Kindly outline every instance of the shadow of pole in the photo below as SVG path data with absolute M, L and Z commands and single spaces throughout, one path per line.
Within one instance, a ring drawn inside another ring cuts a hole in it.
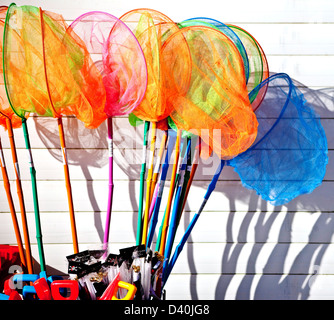
M 246 274 L 240 284 L 236 293 L 236 299 L 248 300 L 252 299 L 251 295 L 252 285 L 254 281 L 254 278 L 257 272 L 257 268 L 256 267 L 261 251 L 267 242 L 268 237 L 272 226 L 278 216 L 279 212 L 275 211 L 271 213 L 267 212 L 267 203 L 261 199 L 261 210 L 255 226 L 255 241 L 248 260 L 246 270 Z M 245 238 L 245 243 L 247 240 Z M 242 233 L 242 230 L 239 231 Z
M 326 203 L 315 202 L 313 197 L 301 197 L 286 205 L 288 209 L 279 230 L 278 240 L 266 261 L 263 270 L 257 270 L 256 265 L 257 261 L 264 262 L 259 260 L 261 252 L 266 244 L 269 233 L 282 209 L 281 207 L 275 207 L 272 213 L 268 213 L 263 199 L 260 214 L 255 226 L 255 241 L 247 261 L 246 273 L 236 289 L 236 299 L 263 299 L 268 300 L 289 299 L 293 300 L 298 299 L 309 299 L 311 290 L 310 279 L 315 275 L 309 272 L 311 268 L 320 267 L 333 235 L 334 230 L 333 213 L 326 212 Z M 249 201 L 248 209 L 239 232 L 236 244 L 232 236 L 232 226 L 235 213 L 235 202 L 240 201 L 246 202 L 248 199 L 237 196 L 230 199 L 230 212 L 228 222 L 226 226 L 227 243 L 222 256 L 222 272 L 216 287 L 215 299 L 224 299 L 232 281 L 237 272 L 237 265 L 240 254 L 246 242 L 251 220 L 253 220 L 254 214 L 249 208 L 257 208 L 257 196 L 253 193 Z M 302 214 L 317 212 L 321 213 L 310 233 L 308 242 L 292 261 L 290 269 L 286 270 L 288 262 L 287 257 L 292 245 L 292 224 L 298 211 L 302 211 Z M 333 119 L 334 105 L 334 88 L 329 88 L 318 90 L 313 90 L 301 84 L 294 80 L 295 84 L 302 92 L 306 100 L 313 105 L 314 109 L 322 119 Z M 327 125 L 325 129 L 329 144 L 329 150 L 332 143 L 331 130 Z M 326 169 L 331 172 L 331 167 Z
M 222 300 L 226 298 L 226 294 L 229 286 L 233 278 L 236 273 L 238 260 L 241 252 L 247 241 L 247 235 L 249 228 L 251 222 L 253 218 L 253 213 L 250 211 L 247 212 L 243 221 L 241 225 L 239 233 L 237 237 L 237 241 L 236 245 L 232 234 L 234 217 L 237 214 L 234 199 L 229 198 L 229 203 L 230 211 L 229 216 L 226 227 L 226 241 L 227 241 L 222 257 L 222 262 L 221 275 L 217 283 L 215 293 L 215 299 Z M 259 198 L 256 194 L 252 194 L 250 201 L 250 208 L 255 206 Z

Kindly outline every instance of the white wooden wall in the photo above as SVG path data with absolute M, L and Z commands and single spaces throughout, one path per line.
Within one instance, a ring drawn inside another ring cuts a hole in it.
M 334 144 L 334 106 L 328 104 L 328 110 L 320 110 L 328 140 L 329 163 L 323 184 L 310 195 L 301 196 L 284 206 L 272 207 L 253 192 L 243 188 L 238 177 L 230 168 L 225 168 L 216 189 L 209 201 L 178 261 L 166 287 L 168 299 L 334 299 L 334 211 L 333 207 L 334 175 L 334 164 L 332 160 Z M 101 0 L 56 0 L 32 1 L 16 0 L 17 5 L 29 4 L 62 14 L 69 22 L 83 13 L 95 10 L 106 11 L 118 17 L 129 10 L 142 7 L 152 8 L 162 12 L 177 22 L 196 16 L 211 17 L 226 23 L 236 24 L 249 31 L 259 42 L 267 55 L 270 71 L 287 73 L 294 79 L 314 89 L 325 89 L 334 96 L 334 2 L 330 0 L 293 0 L 270 1 L 266 0 L 240 1 L 212 0 L 203 1 Z M 99 248 L 103 238 L 108 185 L 107 143 L 106 123 L 96 130 L 85 129 L 75 118 L 67 118 L 65 122 L 65 127 L 80 250 Z M 46 262 L 49 274 L 64 274 L 67 270 L 66 256 L 73 253 L 66 194 L 56 120 L 31 116 L 28 123 L 37 175 L 42 230 Z M 115 186 L 110 238 L 111 250 L 116 252 L 120 248 L 134 245 L 137 217 L 142 130 L 135 131 L 128 123 L 127 119 L 114 119 L 115 131 Z M 180 239 L 192 216 L 199 207 L 215 167 L 212 163 L 201 163 L 194 181 L 176 239 Z M 38 262 L 30 176 L 22 130 L 14 130 L 17 145 L 34 259 Z M 15 238 L 2 182 L 0 188 L 0 244 L 15 244 Z M 0 132 L 19 221 L 20 217 L 8 139 L 5 131 L 1 127 Z M 166 188 L 162 206 L 164 210 L 168 192 Z M 2 0 L 1 5 L 9 5 L 10 1 Z

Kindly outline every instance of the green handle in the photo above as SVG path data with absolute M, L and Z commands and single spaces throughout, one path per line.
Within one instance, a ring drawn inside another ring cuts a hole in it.
M 45 268 L 45 260 L 42 240 L 42 236 L 40 219 L 38 199 L 37 190 L 36 175 L 36 171 L 33 162 L 30 144 L 28 131 L 26 123 L 26 119 L 22 119 L 22 127 L 23 129 L 26 148 L 27 149 L 29 153 L 30 171 L 32 186 L 33 197 L 34 207 L 35 218 L 36 230 L 36 235 L 39 254 L 41 271 L 46 271 Z
M 164 222 L 166 215 L 166 210 L 165 208 L 165 213 L 163 217 L 163 219 L 160 226 L 158 234 L 157 239 L 155 250 L 155 251 L 159 252 L 160 248 L 160 245 L 162 233 Z
M 8 91 L 8 87 L 6 74 L 5 53 L 4 49 L 2 53 L 3 74 L 5 89 L 6 93 L 10 106 L 14 113 L 22 119 L 22 127 L 23 129 L 26 148 L 29 152 L 30 170 L 32 185 L 33 196 L 35 217 L 36 225 L 36 235 L 37 241 L 40 260 L 40 265 L 41 271 L 45 271 L 45 261 L 43 248 L 42 243 L 42 237 L 40 223 L 38 201 L 37 193 L 36 176 L 36 171 L 34 167 L 31 150 L 28 132 L 26 122 L 26 118 L 19 114 L 12 104 L 9 92 Z M 3 35 L 3 44 L 6 44 L 6 40 L 7 32 L 6 28 L 9 22 L 9 13 L 11 6 L 15 6 L 15 3 L 12 3 L 9 7 L 7 11 L 5 21 Z

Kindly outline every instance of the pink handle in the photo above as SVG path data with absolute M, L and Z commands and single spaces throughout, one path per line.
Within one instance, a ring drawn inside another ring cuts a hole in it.
M 109 238 L 110 222 L 110 221 L 112 209 L 113 195 L 114 184 L 113 183 L 113 137 L 112 118 L 108 117 L 107 122 L 108 128 L 108 132 L 109 154 L 109 184 L 108 203 L 105 228 L 104 239 L 104 244 L 106 250 Z
M 160 183 L 158 182 L 155 187 L 154 195 L 153 196 L 150 207 L 149 214 L 149 219 L 150 221 L 153 212 L 157 197 L 158 196 L 159 186 Z

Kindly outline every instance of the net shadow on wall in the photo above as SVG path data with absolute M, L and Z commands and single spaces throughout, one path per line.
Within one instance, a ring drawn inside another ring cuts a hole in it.
M 107 127 L 106 122 L 102 123 L 97 129 L 88 129 L 84 127 L 83 123 L 74 117 L 66 117 L 64 120 L 64 129 L 66 133 L 68 162 L 70 166 L 80 166 L 84 176 L 88 195 L 91 206 L 94 212 L 94 223 L 99 237 L 102 241 L 104 233 L 100 213 L 102 211 L 96 197 L 92 183 L 93 179 L 89 167 L 101 168 L 107 165 L 108 161 L 106 149 L 108 149 L 107 142 L 105 138 L 107 131 Z M 33 117 L 36 130 L 38 136 L 48 151 L 57 161 L 62 162 L 62 155 L 58 140 L 57 124 L 46 118 L 40 117 Z
M 68 162 L 70 166 L 80 166 L 85 178 L 88 193 L 91 206 L 95 213 L 95 225 L 98 232 L 99 236 L 103 241 L 103 228 L 99 213 L 104 211 L 98 202 L 95 195 L 92 184 L 93 179 L 89 167 L 102 168 L 108 165 L 108 143 L 106 138 L 107 130 L 107 123 L 103 122 L 98 128 L 94 129 L 85 128 L 79 120 L 74 117 L 66 117 L 64 120 L 64 129 L 66 133 Z M 135 194 L 133 177 L 138 177 L 140 172 L 140 166 L 142 150 L 141 149 L 141 142 L 143 138 L 142 130 L 132 127 L 126 118 L 114 119 L 114 153 L 118 153 L 114 158 L 115 163 L 129 179 L 128 190 L 130 197 L 130 201 L 133 211 L 138 210 L 138 203 Z M 32 117 L 38 137 L 44 145 L 53 158 L 60 162 L 63 162 L 61 150 L 59 147 L 59 140 L 57 124 L 47 118 L 39 117 Z M 163 134 L 158 129 L 157 138 L 158 144 Z
M 334 117 L 334 88 L 312 89 L 292 79 L 293 84 L 303 95 L 307 103 L 311 104 L 314 110 L 319 116 L 328 140 L 328 153 L 329 161 L 323 184 L 311 194 L 298 197 L 286 204 L 272 207 L 254 191 L 245 193 L 243 198 L 226 193 L 220 190 L 230 201 L 226 230 L 227 245 L 222 253 L 221 264 L 221 270 L 222 274 L 216 284 L 215 299 L 227 299 L 227 293 L 237 271 L 238 262 L 247 242 L 252 229 L 256 231 L 253 246 L 247 259 L 246 274 L 238 282 L 239 284 L 234 299 L 279 299 L 304 300 L 309 299 L 312 293 L 312 279 L 322 268 L 322 262 L 325 256 L 334 233 L 334 221 L 332 214 L 328 212 L 329 194 L 331 189 L 329 185 L 331 178 L 332 167 L 331 162 L 332 150 L 331 128 L 330 123 Z M 293 242 L 291 230 L 295 228 L 302 217 L 296 213 L 305 211 L 312 215 L 313 212 L 319 214 L 310 227 L 307 237 L 307 242 L 297 253 L 294 260 L 287 261 L 287 256 Z M 264 274 L 258 278 L 254 273 L 261 257 L 261 252 L 269 238 L 276 232 L 273 228 L 278 227 L 279 223 L 278 243 L 273 247 L 264 264 Z M 248 210 L 240 223 L 236 210 L 236 201 L 248 202 Z M 273 275 L 280 273 L 285 267 L 287 276 Z M 235 223 L 240 224 L 240 228 L 235 234 Z M 192 297 L 197 296 L 198 292 L 193 292 Z M 294 287 L 291 287 L 292 278 L 294 282 Z M 284 219 L 280 220 L 283 211 Z M 196 283 L 196 275 L 192 282 Z M 237 238 L 238 244 L 234 243 Z

